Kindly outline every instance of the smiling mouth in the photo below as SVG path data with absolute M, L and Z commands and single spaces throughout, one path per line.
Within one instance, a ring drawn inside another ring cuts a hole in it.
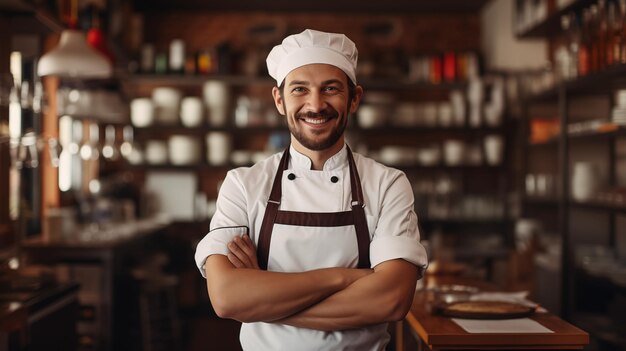
M 308 117 L 299 118 L 308 124 L 319 125 L 323 124 L 327 122 L 332 118 L 328 117 L 322 117 L 314 118 Z

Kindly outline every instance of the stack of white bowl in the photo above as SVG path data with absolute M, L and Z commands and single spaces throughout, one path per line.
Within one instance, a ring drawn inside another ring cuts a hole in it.
M 134 126 L 139 128 L 148 127 L 154 123 L 154 106 L 153 102 L 151 98 L 137 98 L 131 101 L 130 109 L 131 115 L 131 121 Z
M 152 95 L 152 99 L 154 106 L 155 119 L 156 123 L 163 125 L 174 125 L 179 123 L 179 117 L 180 105 L 182 98 L 182 92 L 177 89 L 169 87 L 158 87 L 153 90 Z
M 616 92 L 615 101 L 616 105 L 612 111 L 612 122 L 622 125 L 626 125 L 626 90 L 619 90 Z
M 180 113 L 180 117 L 182 125 L 189 128 L 197 127 L 203 124 L 204 120 L 204 105 L 202 100 L 200 97 L 192 96 L 188 96 L 182 99 Z
M 208 125 L 216 127 L 221 127 L 227 125 L 230 106 L 230 90 L 227 84 L 221 81 L 209 80 L 203 84 L 203 95 L 204 103 L 207 109 L 208 115 Z
M 201 159 L 201 151 L 200 144 L 197 138 L 189 135 L 173 135 L 169 138 L 168 147 L 170 164 L 175 165 L 191 165 L 199 163 Z
M 228 162 L 231 155 L 231 151 L 232 145 L 231 137 L 228 133 L 222 132 L 209 132 L 206 136 L 206 150 L 207 160 L 209 164 L 214 165 L 224 165 Z

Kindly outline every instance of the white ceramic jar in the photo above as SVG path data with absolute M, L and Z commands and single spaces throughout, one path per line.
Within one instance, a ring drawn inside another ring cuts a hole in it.
M 231 137 L 228 133 L 222 132 L 209 132 L 206 136 L 207 158 L 208 163 L 212 165 L 222 165 L 226 164 L 229 160 L 231 152 L 232 146 Z
M 590 162 L 576 162 L 573 167 L 571 186 L 571 194 L 573 199 L 577 201 L 588 201 L 592 199 L 598 190 L 599 186 L 599 177 L 595 165 Z
M 168 87 L 158 87 L 153 90 L 152 95 L 155 111 L 155 120 L 160 124 L 167 125 L 171 125 L 179 123 L 179 118 L 180 104 L 182 97 L 181 91 L 177 89 Z
M 459 140 L 446 140 L 443 145 L 443 150 L 444 160 L 447 166 L 459 166 L 463 163 L 464 155 L 464 151 L 465 147 L 463 142 Z
M 382 106 L 378 105 L 368 104 L 364 104 L 359 107 L 357 114 L 358 115 L 357 122 L 361 128 L 372 128 L 382 126 L 385 122 L 386 119 L 385 110 Z
M 154 118 L 154 106 L 151 98 L 137 98 L 132 100 L 130 106 L 131 118 L 131 122 L 134 126 L 140 128 L 147 127 L 153 124 Z
M 168 156 L 167 149 L 167 145 L 165 141 L 159 140 L 147 140 L 145 147 L 145 159 L 147 163 L 155 165 L 161 165 L 167 163 Z
M 168 146 L 170 163 L 174 165 L 190 165 L 199 163 L 201 158 L 200 145 L 198 139 L 192 136 L 184 135 L 172 135 L 169 140 Z
M 196 127 L 201 125 L 203 121 L 204 117 L 204 109 L 203 102 L 201 98 L 192 96 L 188 96 L 183 99 L 181 103 L 180 117 L 182 122 L 183 126 L 191 128 L 192 127 Z
M 494 134 L 485 136 L 484 141 L 484 145 L 485 159 L 488 165 L 495 166 L 501 164 L 503 158 L 504 150 L 504 141 L 501 135 Z

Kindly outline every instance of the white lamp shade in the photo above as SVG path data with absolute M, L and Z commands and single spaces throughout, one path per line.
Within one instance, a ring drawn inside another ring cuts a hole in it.
M 65 76 L 83 78 L 107 78 L 111 76 L 112 72 L 112 66 L 107 58 L 88 45 L 84 33 L 78 30 L 64 30 L 61 35 L 59 45 L 41 58 L 38 64 L 38 76 L 45 76 L 51 75 L 58 76 Z

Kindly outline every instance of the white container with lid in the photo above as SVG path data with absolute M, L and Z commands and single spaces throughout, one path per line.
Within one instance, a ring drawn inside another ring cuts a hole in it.
M 201 159 L 200 144 L 196 137 L 185 135 L 172 135 L 169 140 L 168 146 L 170 163 L 174 165 L 191 165 L 199 163 Z
M 599 187 L 599 176 L 595 165 L 590 162 L 576 162 L 573 167 L 571 186 L 571 194 L 573 199 L 577 201 L 587 201 L 592 199 L 597 192 Z
M 201 98 L 192 96 L 188 96 L 183 99 L 181 103 L 180 117 L 182 122 L 183 126 L 188 127 L 195 127 L 199 126 L 203 123 L 204 117 L 204 109 L 203 102 Z
M 132 100 L 130 105 L 131 121 L 134 126 L 139 128 L 143 127 L 147 127 L 153 124 L 154 120 L 154 105 L 151 98 L 137 98 Z

